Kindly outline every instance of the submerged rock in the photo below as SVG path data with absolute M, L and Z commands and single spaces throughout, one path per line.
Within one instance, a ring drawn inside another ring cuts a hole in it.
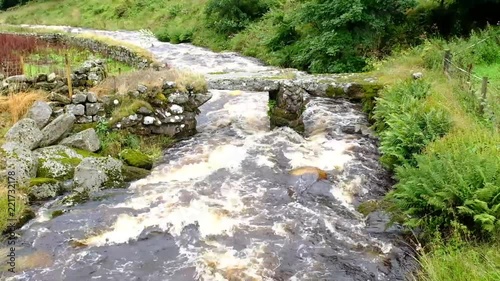
M 327 174 L 325 171 L 315 167 L 309 166 L 304 166 L 306 167 L 301 167 L 294 169 L 289 172 L 289 174 L 296 176 L 311 175 L 315 175 L 317 178 L 317 180 L 327 179 Z

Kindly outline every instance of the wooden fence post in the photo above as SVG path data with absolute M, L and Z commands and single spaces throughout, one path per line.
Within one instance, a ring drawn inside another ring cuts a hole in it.
M 20 56 L 20 62 L 21 74 L 25 74 L 24 71 L 24 60 L 23 56 Z
M 481 108 L 481 112 L 483 115 L 485 111 L 485 107 L 487 100 L 487 93 L 488 77 L 483 77 L 482 81 L 481 96 L 481 105 L 480 110 Z
M 473 64 L 472 63 L 467 66 L 467 81 L 468 89 L 466 89 L 470 92 L 472 92 L 472 85 L 471 81 L 472 73 Z
M 68 86 L 69 94 L 69 98 L 72 99 L 73 94 L 72 83 L 71 74 L 71 70 L 67 54 L 64 55 L 65 59 L 66 73 Z
M 448 49 L 446 50 L 445 50 L 443 66 L 444 66 L 443 70 L 445 71 L 443 72 L 449 76 L 449 71 L 451 63 L 452 56 L 451 52 L 452 51 Z

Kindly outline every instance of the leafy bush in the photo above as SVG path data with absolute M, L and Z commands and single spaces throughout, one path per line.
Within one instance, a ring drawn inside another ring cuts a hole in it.
M 386 1 L 382 6 L 379 1 L 367 0 L 319 0 L 307 2 L 291 16 L 296 30 L 300 33 L 300 40 L 282 51 L 289 53 L 293 62 L 293 66 L 317 73 L 322 72 L 349 72 L 362 70 L 366 65 L 365 60 L 371 55 L 379 56 L 390 51 L 386 43 L 394 32 L 394 26 L 398 26 L 405 21 L 405 11 L 417 4 L 412 0 L 394 0 Z M 288 26 L 284 26 L 277 38 L 289 33 L 293 39 L 293 30 Z M 272 44 L 271 48 L 277 45 L 275 39 Z M 284 23 L 288 24 L 285 19 Z
M 206 13 L 209 26 L 213 27 L 218 32 L 229 35 L 242 30 L 251 22 L 259 18 L 268 11 L 272 2 L 264 0 L 209 0 L 206 5 L 205 13 Z
M 456 229 L 466 230 L 481 237 L 488 237 L 500 231 L 500 145 L 500 137 L 485 131 L 473 131 L 464 133 L 456 133 L 436 142 L 428 147 L 425 154 L 415 156 L 416 166 L 405 165 L 396 169 L 396 177 L 399 181 L 394 190 L 388 195 L 388 199 L 395 205 L 393 211 L 403 214 L 408 217 L 405 224 L 410 227 L 419 227 L 431 233 L 436 230 L 441 231 Z
M 383 97 L 378 100 L 374 111 L 375 127 L 380 133 L 381 144 L 380 149 L 382 153 L 381 162 L 388 168 L 392 170 L 397 166 L 405 164 L 416 165 L 414 155 L 421 152 L 425 146 L 446 134 L 452 125 L 449 117 L 444 111 L 426 106 L 424 100 L 429 93 L 430 86 L 426 82 L 418 81 L 410 81 L 397 85 L 383 93 Z

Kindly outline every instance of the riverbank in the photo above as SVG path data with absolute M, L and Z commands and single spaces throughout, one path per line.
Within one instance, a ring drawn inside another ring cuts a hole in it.
M 422 249 L 420 259 L 422 270 L 418 275 L 418 280 L 497 280 L 500 275 L 498 268 L 500 260 L 496 251 L 499 227 L 500 181 L 498 174 L 500 167 L 500 134 L 498 102 L 500 98 L 500 85 L 496 70 L 500 64 L 499 28 L 493 27 L 485 31 L 474 34 L 469 40 L 457 39 L 450 42 L 431 40 L 419 47 L 399 53 L 376 65 L 380 80 L 391 83 L 377 101 L 374 113 L 375 127 L 381 139 L 382 164 L 393 171 L 398 182 L 387 197 L 385 203 L 393 213 L 395 220 L 418 232 L 413 232 L 418 242 L 414 247 Z M 443 74 L 443 55 L 446 49 L 452 49 L 454 66 L 450 68 L 448 75 Z M 469 83 L 457 66 L 466 69 L 468 64 L 474 65 L 472 75 L 480 78 L 478 82 L 474 77 Z M 421 71 L 424 77 L 412 82 L 399 76 L 413 71 Z M 481 79 L 489 75 L 488 91 L 486 96 L 481 96 Z

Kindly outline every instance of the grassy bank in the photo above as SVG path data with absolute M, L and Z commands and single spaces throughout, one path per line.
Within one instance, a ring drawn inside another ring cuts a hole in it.
M 497 250 L 500 225 L 500 145 L 499 123 L 500 109 L 497 104 L 500 97 L 497 68 L 500 62 L 500 28 L 491 28 L 466 39 L 457 39 L 447 42 L 437 39 L 429 40 L 421 46 L 404 51 L 374 65 L 381 80 L 389 84 L 378 100 L 374 113 L 375 127 L 381 139 L 382 164 L 393 171 L 398 182 L 385 199 L 395 220 L 414 230 L 424 247 L 420 259 L 422 270 L 415 278 L 419 280 L 439 281 L 452 280 L 456 281 L 497 280 L 500 275 L 500 260 Z M 451 49 L 454 56 L 453 61 L 456 67 L 465 68 L 469 64 L 473 64 L 473 74 L 479 77 L 490 76 L 487 99 L 483 101 L 480 92 L 480 83 L 465 84 L 461 71 L 455 69 L 448 78 L 443 72 L 443 55 L 445 49 Z M 424 72 L 424 78 L 416 81 L 410 78 L 410 74 L 417 71 Z
M 350 72 L 361 71 L 367 64 L 368 57 L 386 55 L 394 45 L 411 43 L 419 34 L 404 35 L 405 30 L 420 30 L 416 28 L 408 28 L 405 14 L 407 9 L 416 9 L 416 2 L 412 0 L 396 0 L 397 5 L 389 5 L 387 9 L 381 10 L 381 6 L 368 1 L 364 1 L 351 5 L 352 3 L 333 1 L 260 0 L 248 1 L 225 0 L 221 1 L 205 0 L 169 1 L 154 0 L 150 1 L 129 0 L 125 1 L 97 0 L 82 1 L 72 0 L 65 0 L 62 6 L 60 1 L 30 1 L 25 5 L 12 8 L 5 12 L 0 12 L 0 23 L 21 24 L 69 25 L 113 30 L 120 29 L 136 30 L 141 29 L 150 29 L 155 33 L 158 39 L 175 43 L 189 42 L 216 50 L 232 50 L 261 59 L 270 64 L 285 67 L 291 67 L 318 73 L 323 72 Z M 380 17 L 380 13 L 386 13 L 388 17 Z M 319 9 L 325 13 L 316 13 Z M 328 21 L 336 17 L 337 21 Z M 318 22 L 326 23 L 318 26 Z

